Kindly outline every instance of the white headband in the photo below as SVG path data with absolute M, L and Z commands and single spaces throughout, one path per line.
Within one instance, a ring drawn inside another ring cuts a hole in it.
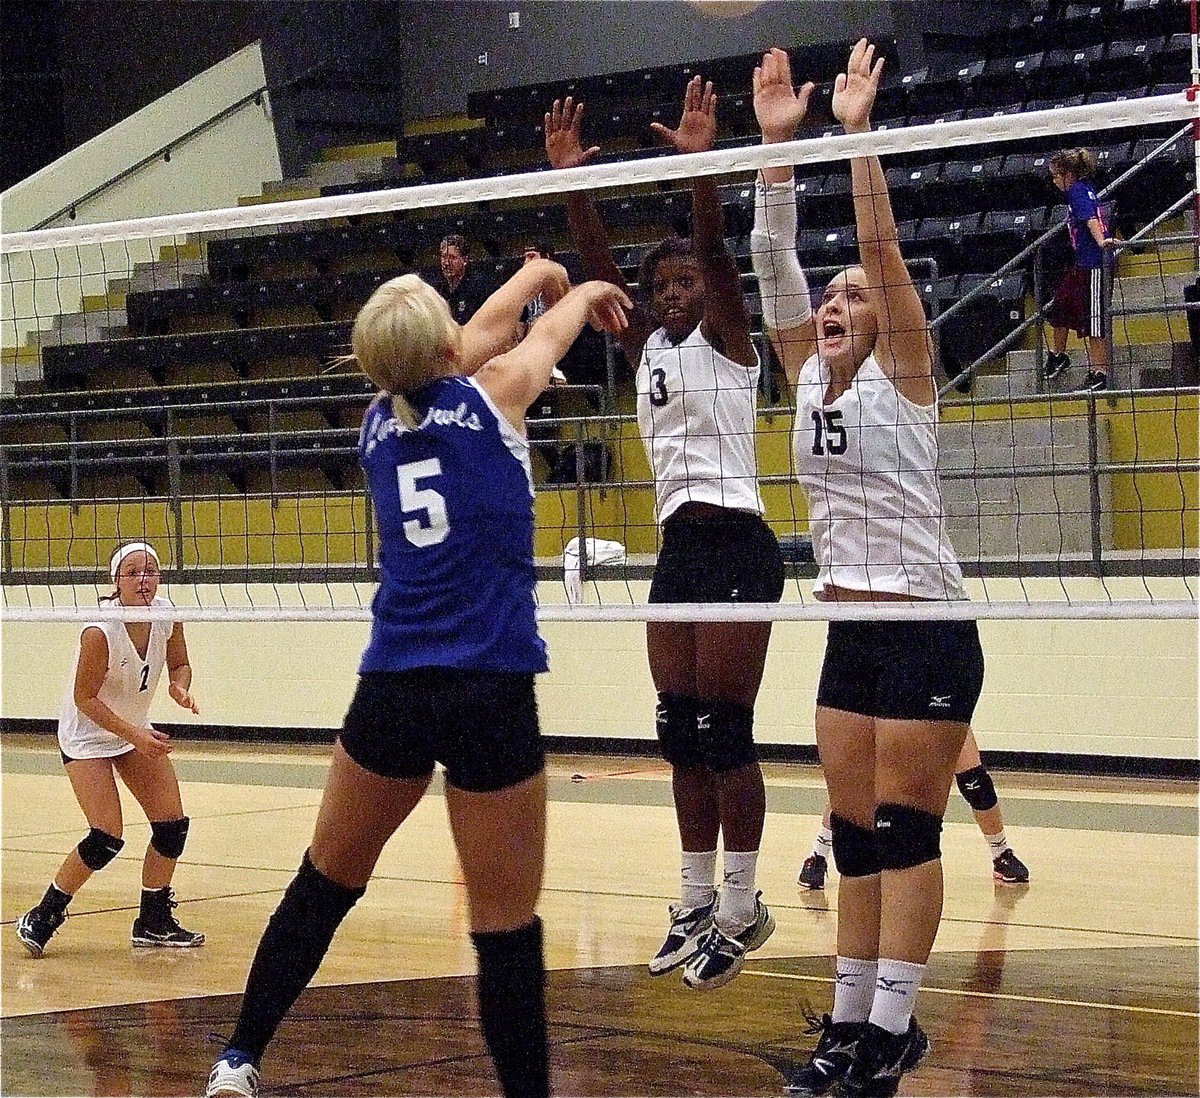
M 144 552 L 154 559 L 155 563 L 159 565 L 159 559 L 153 547 L 147 543 L 141 542 L 134 542 L 121 546 L 113 555 L 110 562 L 110 576 L 115 583 L 121 562 L 132 553 L 140 551 Z

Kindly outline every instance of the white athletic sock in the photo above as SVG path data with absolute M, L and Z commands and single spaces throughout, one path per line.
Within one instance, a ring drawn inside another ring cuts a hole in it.
M 755 921 L 755 880 L 758 851 L 735 852 L 726 850 L 723 856 L 723 878 L 715 920 L 718 927 L 727 934 L 737 934 Z
M 986 835 L 984 836 L 989 846 L 993 860 L 1011 848 L 1008 842 L 1004 831 L 1002 830 L 994 835 Z
M 828 860 L 832 853 L 832 832 L 830 828 L 823 826 L 818 830 L 812 853 Z
M 890 959 L 881 958 L 878 962 L 875 993 L 868 1021 L 894 1034 L 904 1033 L 908 1028 L 925 965 Z
M 715 896 L 714 882 L 717 854 L 716 849 L 705 852 L 683 851 L 681 859 L 681 895 L 680 902 L 683 907 L 691 909 L 707 905 Z
M 833 1022 L 865 1022 L 870 1015 L 876 986 L 878 961 L 837 956 L 836 961 L 836 977 L 832 1018 Z

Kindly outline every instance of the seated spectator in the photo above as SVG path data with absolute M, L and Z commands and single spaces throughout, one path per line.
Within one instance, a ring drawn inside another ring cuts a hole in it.
M 440 272 L 432 276 L 428 281 L 448 303 L 453 317 L 460 324 L 466 324 L 497 287 L 486 271 L 472 266 L 468 241 L 460 234 L 449 234 L 441 240 L 439 250 Z

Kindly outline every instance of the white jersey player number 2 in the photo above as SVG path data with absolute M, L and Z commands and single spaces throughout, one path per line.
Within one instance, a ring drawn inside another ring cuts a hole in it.
M 406 513 L 424 511 L 425 519 L 415 518 L 406 520 L 403 525 L 404 533 L 409 542 L 418 547 L 427 547 L 441 543 L 449 535 L 449 523 L 444 497 L 433 489 L 418 487 L 418 481 L 440 476 L 442 472 L 439 459 L 434 458 L 402 464 L 397 469 L 401 510 Z

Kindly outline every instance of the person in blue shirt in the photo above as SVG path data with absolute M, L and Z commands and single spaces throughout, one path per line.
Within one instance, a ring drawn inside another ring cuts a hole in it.
M 257 948 L 235 1030 L 210 1075 L 206 1095 L 256 1095 L 259 1061 L 286 1013 L 316 972 L 341 921 L 363 894 L 384 845 L 425 794 L 438 761 L 445 767 L 447 808 L 469 898 L 471 935 L 477 954 L 481 1027 L 505 1096 L 549 1094 L 541 923 L 535 913 L 544 865 L 546 783 L 533 677 L 547 668 L 546 650 L 536 626 L 533 552 L 533 484 L 523 418 L 529 405 L 547 386 L 552 369 L 586 323 L 618 334 L 632 303 L 619 288 L 597 280 L 569 290 L 564 268 L 546 259 L 526 264 L 461 328 L 436 290 L 413 274 L 380 285 L 356 318 L 352 338 L 354 359 L 381 391 L 366 411 L 358 445 L 380 532 L 381 582 L 373 603 L 371 636 L 361 661 L 358 685 L 336 745 L 311 844 Z M 521 309 L 538 294 L 554 302 L 523 342 L 510 346 Z
M 1107 338 L 1108 311 L 1111 297 L 1112 238 L 1106 215 L 1091 182 L 1097 164 L 1090 150 L 1080 148 L 1058 152 L 1050 161 L 1049 170 L 1054 185 L 1065 194 L 1069 206 L 1068 229 L 1076 260 L 1060 282 L 1047 315 L 1052 328 L 1052 352 L 1047 356 L 1044 375 L 1049 382 L 1071 364 L 1066 351 L 1069 331 L 1074 330 L 1084 341 L 1088 367 L 1083 389 L 1103 392 L 1108 386 L 1109 352 Z

